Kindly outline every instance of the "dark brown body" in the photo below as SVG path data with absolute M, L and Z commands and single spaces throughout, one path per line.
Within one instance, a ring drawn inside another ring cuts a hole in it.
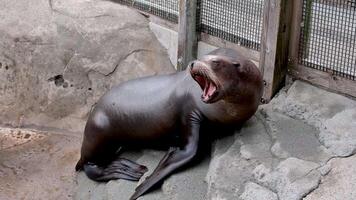
M 81 153 L 81 158 L 76 167 L 77 171 L 83 169 L 92 180 L 103 181 L 120 178 L 132 180 L 137 180 L 146 172 L 146 168 L 131 161 L 116 158 L 118 148 L 128 148 L 158 145 L 163 141 L 169 140 L 175 144 L 161 161 L 157 168 L 137 189 L 131 199 L 135 199 L 143 194 L 155 184 L 178 168 L 191 160 L 196 153 L 198 146 L 200 125 L 204 120 L 213 123 L 231 125 L 239 125 L 251 117 L 257 109 L 262 93 L 262 78 L 256 66 L 251 62 L 243 58 L 239 58 L 235 51 L 227 49 L 219 49 L 199 60 L 192 63 L 187 70 L 168 75 L 154 76 L 128 81 L 113 88 L 101 98 L 90 115 L 85 128 L 84 136 Z M 195 69 L 210 67 L 210 61 L 217 58 L 221 60 L 215 70 L 207 69 L 216 74 L 216 79 L 233 79 L 233 81 L 220 80 L 221 85 L 219 88 L 214 102 L 206 103 L 201 100 L 202 90 L 192 76 Z M 229 65 L 234 59 L 240 64 L 236 69 Z M 230 71 L 223 72 L 226 70 L 241 70 L 235 73 Z M 130 172 L 125 174 L 126 170 Z

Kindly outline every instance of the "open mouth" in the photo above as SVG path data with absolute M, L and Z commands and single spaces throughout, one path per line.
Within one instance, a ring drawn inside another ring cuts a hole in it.
M 195 71 L 197 72 L 191 72 L 193 78 L 200 86 L 203 91 L 201 98 L 205 103 L 210 103 L 214 102 L 214 98 L 217 97 L 218 93 L 218 88 L 216 84 L 204 73 L 200 71 Z

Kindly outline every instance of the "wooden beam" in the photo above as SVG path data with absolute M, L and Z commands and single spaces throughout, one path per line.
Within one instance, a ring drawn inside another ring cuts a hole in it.
M 307 67 L 300 65 L 294 65 L 296 66 L 291 66 L 289 69 L 289 74 L 294 78 L 306 81 L 307 82 L 320 87 L 320 86 L 325 89 L 331 91 L 341 94 L 345 96 L 356 98 L 356 81 L 351 80 L 341 77 L 333 75 L 331 71 L 330 72 L 326 72 Z
M 291 23 L 290 43 L 289 46 L 289 62 L 288 66 L 294 66 L 298 64 L 298 60 L 299 44 L 301 27 L 302 17 L 302 13 L 303 1 L 293 1 L 293 9 Z
M 287 70 L 288 58 L 288 47 L 290 28 L 290 24 L 292 9 L 292 5 L 293 1 L 285 0 L 266 0 L 264 7 L 263 24 L 262 31 L 261 44 L 260 67 L 262 71 L 265 85 L 265 89 L 262 101 L 264 103 L 268 103 L 278 90 L 282 87 L 284 83 Z
M 196 20 L 197 0 L 179 0 L 179 9 L 178 32 L 178 50 L 177 69 L 180 71 L 185 69 L 190 61 L 196 59 L 197 55 L 197 47 L 196 24 Z

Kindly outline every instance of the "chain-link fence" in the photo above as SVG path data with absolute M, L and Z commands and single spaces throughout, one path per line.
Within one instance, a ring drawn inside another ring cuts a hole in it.
M 264 0 L 197 0 L 197 31 L 206 33 L 240 45 L 255 50 L 260 50 L 260 42 L 262 26 L 263 6 Z M 127 5 L 152 14 L 175 23 L 177 23 L 179 14 L 178 11 L 178 0 L 112 0 Z
M 263 5 L 265 0 L 198 0 L 197 25 L 197 30 L 223 39 L 254 50 L 260 50 L 260 43 L 262 27 Z
M 336 75 L 348 78 L 354 80 L 356 79 L 356 0 L 303 0 L 302 27 L 299 44 L 298 63 L 305 66 L 324 71 L 331 71 Z M 263 9 L 265 0 L 197 0 L 197 31 L 205 33 L 245 47 L 251 49 L 259 51 L 261 47 L 261 38 L 263 15 Z M 158 16 L 171 22 L 178 23 L 179 10 L 178 8 L 179 0 L 112 0 Z
M 302 65 L 323 71 L 330 71 L 335 75 L 345 77 L 352 80 L 355 80 L 356 74 L 356 0 L 303 0 L 303 5 L 302 26 L 300 38 L 298 61 Z

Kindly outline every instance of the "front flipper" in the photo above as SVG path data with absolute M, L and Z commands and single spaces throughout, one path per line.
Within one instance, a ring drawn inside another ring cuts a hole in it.
M 131 196 L 130 200 L 134 200 L 136 199 L 145 193 L 156 184 L 175 170 L 180 167 L 192 160 L 197 153 L 199 137 L 200 122 L 202 117 L 196 112 L 192 112 L 184 119 L 182 124 L 183 138 L 184 144 L 182 148 L 174 147 L 170 148 L 151 175 L 146 178 L 135 190 L 135 193 Z

